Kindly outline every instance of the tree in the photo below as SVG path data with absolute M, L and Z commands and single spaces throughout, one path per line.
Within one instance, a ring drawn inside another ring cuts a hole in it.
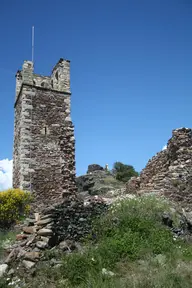
M 123 182 L 127 182 L 130 178 L 134 176 L 138 176 L 139 174 L 140 173 L 136 172 L 133 166 L 124 164 L 120 162 L 115 162 L 113 166 L 113 172 L 115 175 L 116 179 Z

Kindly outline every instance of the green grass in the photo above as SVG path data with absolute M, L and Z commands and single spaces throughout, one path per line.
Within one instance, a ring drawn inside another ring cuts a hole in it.
M 0 230 L 0 259 L 2 258 L 4 253 L 4 249 L 5 245 L 7 245 L 13 241 L 14 241 L 16 236 L 16 232 L 12 231 L 6 231 Z
M 0 277 L 0 288 L 6 288 L 10 287 L 7 285 L 7 281 L 5 279 L 1 279 Z
M 66 284 L 61 283 L 59 287 L 95 287 L 93 288 L 102 287 L 106 288 L 111 287 L 135 287 L 133 288 L 148 287 L 167 288 L 192 287 L 192 251 L 191 247 L 181 241 L 174 241 L 173 236 L 169 230 L 161 223 L 161 216 L 164 211 L 169 211 L 169 207 L 166 202 L 147 197 L 138 199 L 128 200 L 118 203 L 112 207 L 109 213 L 94 224 L 94 232 L 96 239 L 95 244 L 87 242 L 87 250 L 83 254 L 77 253 L 64 257 L 61 272 L 62 278 L 67 280 Z M 103 268 L 113 272 L 116 276 L 106 276 L 101 274 Z
M 42 288 L 129 288 L 187 288 L 192 287 L 192 246 L 181 240 L 174 240 L 171 231 L 162 224 L 162 212 L 171 212 L 176 224 L 178 221 L 178 216 L 169 208 L 170 206 L 166 201 L 158 200 L 153 197 L 143 197 L 130 200 L 125 200 L 115 204 L 106 215 L 96 221 L 93 225 L 93 229 L 92 234 L 85 239 L 82 244 L 84 249 L 80 252 L 72 253 L 68 255 L 62 256 L 55 251 L 50 251 L 48 258 L 62 258 L 62 264 L 60 268 L 55 268 L 47 266 L 43 268 L 43 262 L 38 269 L 35 277 L 28 279 L 27 288 L 37 287 Z M 114 273 L 114 276 L 107 275 L 103 275 L 102 270 L 103 268 Z

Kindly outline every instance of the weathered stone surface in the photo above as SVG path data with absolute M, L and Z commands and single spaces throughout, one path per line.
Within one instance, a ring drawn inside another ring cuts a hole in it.
M 52 236 L 53 235 L 53 231 L 50 229 L 43 228 L 41 229 L 37 232 L 38 235 L 43 236 Z
M 62 251 L 66 251 L 66 250 L 70 251 L 75 249 L 75 247 L 74 242 L 69 240 L 64 240 L 66 241 L 62 241 L 59 245 L 59 247 Z
M 17 255 L 17 259 L 19 259 L 25 256 L 26 252 L 24 249 L 20 249 Z
M 96 217 L 101 215 L 106 211 L 108 207 L 101 198 L 95 199 L 91 198 L 85 205 L 84 201 L 79 199 L 67 199 L 61 204 L 55 207 L 55 212 L 54 210 L 52 216 L 54 220 L 53 232 L 55 236 L 56 235 L 58 243 L 65 240 L 72 240 L 76 242 L 91 231 L 92 220 Z M 82 221 L 82 219 L 86 219 L 86 221 Z
M 41 236 L 41 240 L 44 242 L 48 243 L 50 239 L 47 237 Z
M 16 271 L 12 268 L 8 271 L 7 275 L 10 276 L 12 276 L 15 272 Z
M 12 260 L 13 262 L 16 258 L 19 252 L 17 248 L 14 248 L 9 254 L 5 260 L 4 262 L 7 264 L 11 263 Z
M 1 264 L 0 267 L 0 278 L 6 273 L 8 269 L 8 265 L 6 264 Z
M 111 276 L 115 276 L 115 273 L 111 272 L 113 271 L 109 271 L 105 268 L 102 268 L 102 274 L 104 275 Z
M 48 215 L 41 215 L 41 218 L 38 220 L 44 220 L 50 218 L 51 218 L 51 214 L 46 214 Z
M 91 173 L 95 171 L 103 170 L 105 169 L 101 166 L 97 164 L 92 164 L 88 166 L 87 174 Z
M 21 240 L 29 238 L 28 237 L 28 235 L 24 234 L 17 234 L 16 236 L 16 240 L 20 240 L 19 241 Z
M 48 229 L 52 229 L 54 224 L 52 221 L 51 223 L 47 224 L 46 227 Z
M 132 178 L 127 184 L 127 193 L 137 193 L 141 194 L 145 192 L 159 192 L 175 201 L 179 202 L 184 207 L 192 205 L 192 195 L 191 191 L 192 183 L 192 129 L 186 128 L 180 128 L 172 131 L 172 137 L 167 144 L 167 148 L 158 153 L 150 160 L 148 162 L 145 168 L 141 171 L 140 176 L 136 178 Z
M 35 266 L 35 262 L 30 261 L 26 260 L 23 260 L 22 262 L 24 266 L 26 269 L 30 269 L 34 267 Z
M 25 261 L 26 260 L 35 261 L 39 259 L 40 257 L 40 253 L 38 252 L 33 251 L 31 252 L 26 252 L 24 256 Z
M 36 212 L 35 214 L 34 212 L 35 220 L 36 222 L 40 220 L 40 214 Z
M 35 239 L 35 235 L 32 235 L 28 240 L 26 244 L 26 246 L 29 246 L 33 243 Z
M 125 186 L 124 183 L 120 182 L 121 181 L 116 180 L 113 174 L 105 170 L 98 170 L 94 171 L 90 174 L 83 175 L 76 178 L 76 182 L 79 194 L 81 195 L 85 193 L 89 194 L 90 195 L 103 195 L 113 191 L 117 189 L 121 189 Z
M 35 223 L 39 226 L 43 226 L 48 224 L 53 220 L 51 218 L 47 218 L 47 219 L 40 220 L 37 222 Z
M 74 128 L 70 116 L 70 62 L 61 58 L 54 68 L 50 77 L 38 75 L 33 73 L 33 63 L 29 61 L 24 62 L 22 70 L 17 73 L 16 82 L 15 118 L 14 125 L 14 146 L 13 169 L 13 187 L 31 191 L 34 197 L 33 210 L 40 211 L 45 206 L 56 202 L 60 203 L 63 197 L 76 192 L 75 175 L 75 147 Z
M 41 249 L 46 249 L 44 248 L 48 247 L 48 243 L 43 241 L 37 241 L 36 244 L 37 247 Z
M 23 230 L 25 233 L 32 234 L 36 233 L 36 227 L 32 226 L 28 226 L 30 227 L 23 227 Z

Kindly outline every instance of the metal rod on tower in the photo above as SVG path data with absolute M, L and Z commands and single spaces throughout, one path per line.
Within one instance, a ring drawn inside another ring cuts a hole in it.
M 32 60 L 34 66 L 34 26 L 32 26 Z

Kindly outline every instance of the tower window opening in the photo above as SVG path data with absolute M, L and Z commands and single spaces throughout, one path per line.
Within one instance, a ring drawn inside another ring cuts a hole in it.
M 59 79 L 58 75 L 58 71 L 56 71 L 55 76 L 55 77 L 58 82 L 58 77 Z

